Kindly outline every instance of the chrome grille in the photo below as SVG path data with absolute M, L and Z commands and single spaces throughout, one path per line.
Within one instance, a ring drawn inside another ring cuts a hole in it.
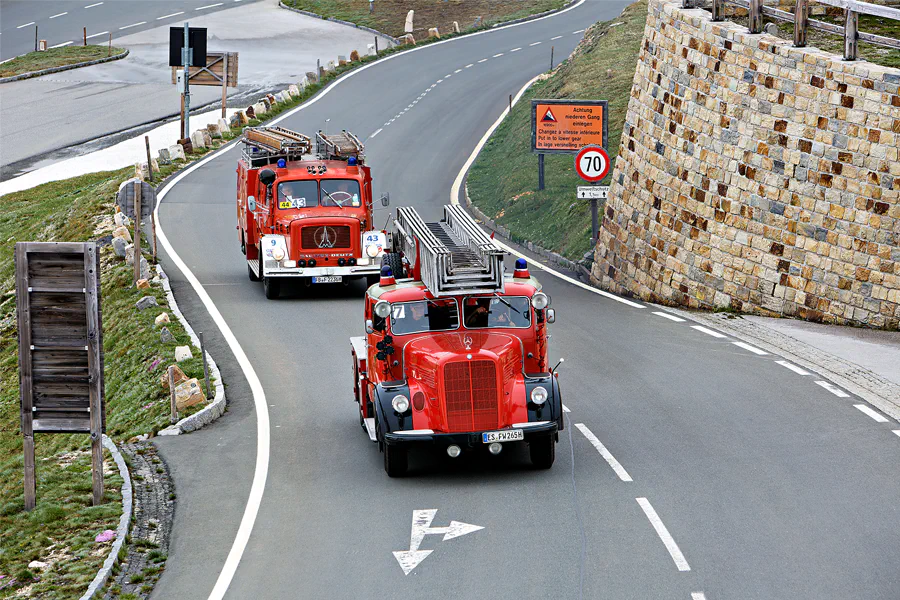
M 452 432 L 484 430 L 498 428 L 498 403 L 497 372 L 495 362 L 488 360 L 477 360 L 475 361 L 455 362 L 446 364 L 444 368 L 444 388 L 448 430 Z

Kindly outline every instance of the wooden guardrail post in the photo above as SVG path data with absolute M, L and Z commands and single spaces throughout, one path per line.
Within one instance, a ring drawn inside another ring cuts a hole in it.
M 141 278 L 141 226 L 141 214 L 142 210 L 141 203 L 142 181 L 139 180 L 134 183 L 134 210 L 134 239 L 133 243 L 134 257 L 134 283 L 136 284 Z
M 762 0 L 749 0 L 749 30 L 751 34 L 760 34 L 763 30 L 763 21 L 762 8 L 763 4 Z
M 175 386 L 174 369 L 175 367 L 170 365 L 167 370 L 168 382 L 169 382 L 170 402 L 170 423 L 173 424 L 177 422 L 177 410 Z
M 794 38 L 794 47 L 805 47 L 807 43 L 808 22 L 809 8 L 808 0 L 797 0 L 795 5 Z
M 850 10 L 845 10 L 844 52 L 844 60 L 856 60 L 858 57 L 858 12 Z

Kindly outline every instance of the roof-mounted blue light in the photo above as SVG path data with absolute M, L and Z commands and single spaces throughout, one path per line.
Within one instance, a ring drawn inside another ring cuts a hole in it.
M 393 275 L 392 269 L 389 265 L 384 265 L 381 269 L 381 277 L 385 277 L 385 278 L 394 276 Z
M 282 158 L 277 161 L 277 167 L 280 168 L 285 168 L 286 166 L 286 160 Z
M 515 268 L 518 270 L 526 269 L 527 267 L 527 261 L 523 258 L 518 258 L 515 264 Z
M 351 156 L 349 157 L 348 158 L 348 166 L 355 166 L 358 164 L 358 160 L 356 156 Z

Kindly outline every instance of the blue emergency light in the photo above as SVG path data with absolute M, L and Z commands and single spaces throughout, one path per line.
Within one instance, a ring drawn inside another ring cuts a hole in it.
M 277 167 L 280 168 L 285 168 L 286 166 L 286 160 L 282 158 L 277 161 Z
M 358 162 L 357 158 L 354 156 L 350 156 L 348 159 L 348 166 L 356 166 Z

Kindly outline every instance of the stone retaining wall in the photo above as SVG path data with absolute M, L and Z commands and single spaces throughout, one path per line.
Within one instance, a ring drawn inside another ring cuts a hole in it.
M 713 23 L 706 11 L 682 9 L 679 2 L 651 0 L 622 140 L 592 268 L 592 282 L 602 288 L 667 304 L 792 316 L 835 323 L 897 328 L 900 316 L 900 71 L 861 61 L 849 63 L 814 48 L 793 48 L 789 42 L 767 35 L 750 35 L 745 27 L 729 22 Z

